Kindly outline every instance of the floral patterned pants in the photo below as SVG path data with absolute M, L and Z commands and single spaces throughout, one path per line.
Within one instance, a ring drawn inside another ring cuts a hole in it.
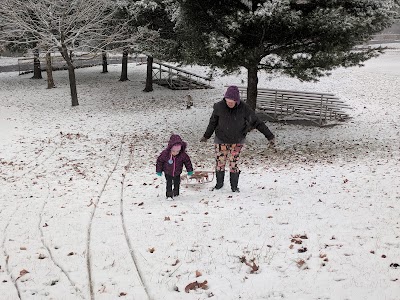
M 233 173 L 239 173 L 238 162 L 241 150 L 243 146 L 243 144 L 215 144 L 216 171 L 225 171 L 225 167 L 228 160 L 229 160 L 229 164 L 230 172 Z

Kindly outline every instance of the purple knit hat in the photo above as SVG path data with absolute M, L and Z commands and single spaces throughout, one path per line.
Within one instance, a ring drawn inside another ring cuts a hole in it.
M 240 102 L 240 95 L 239 90 L 237 86 L 229 86 L 226 91 L 224 97 L 225 99 L 229 99 L 234 100 L 238 105 Z

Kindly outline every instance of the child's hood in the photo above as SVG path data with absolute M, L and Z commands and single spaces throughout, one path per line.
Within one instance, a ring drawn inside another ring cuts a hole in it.
M 176 134 L 172 135 L 171 136 L 168 145 L 166 149 L 168 151 L 170 151 L 173 146 L 178 144 L 181 145 L 181 152 L 185 152 L 187 145 L 187 143 L 183 141 L 179 135 L 174 135 Z

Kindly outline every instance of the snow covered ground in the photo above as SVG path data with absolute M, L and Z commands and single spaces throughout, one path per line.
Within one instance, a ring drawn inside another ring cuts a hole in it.
M 313 91 L 332 92 L 352 106 L 350 121 L 328 128 L 267 123 L 278 139 L 276 149 L 270 149 L 266 140 L 260 132 L 250 132 L 242 157 L 241 194 L 230 193 L 229 182 L 221 191 L 209 192 L 213 184 L 182 186 L 181 196 L 173 201 L 165 201 L 165 180 L 155 175 L 155 159 L 166 145 L 171 133 L 177 133 L 188 142 L 188 151 L 196 170 L 214 169 L 212 140 L 205 144 L 198 142 L 207 126 L 213 103 L 221 99 L 226 84 L 243 85 L 246 76 L 215 77 L 215 89 L 190 91 L 195 103 L 191 111 L 185 108 L 186 91 L 174 91 L 155 85 L 153 93 L 143 93 L 146 65 L 129 64 L 129 82 L 119 82 L 120 66 L 109 66 L 109 74 L 101 74 L 101 66 L 77 70 L 79 106 L 71 108 L 67 72 L 54 72 L 57 89 L 47 90 L 45 80 L 31 80 L 31 74 L 20 76 L 16 73 L 0 73 L 0 296 L 5 299 L 250 299 L 400 299 L 400 52 L 396 49 L 370 61 L 362 68 L 341 69 L 317 83 L 301 83 L 294 79 L 280 77 L 268 81 L 260 74 L 260 87 Z M 206 70 L 194 67 L 196 74 L 205 74 Z

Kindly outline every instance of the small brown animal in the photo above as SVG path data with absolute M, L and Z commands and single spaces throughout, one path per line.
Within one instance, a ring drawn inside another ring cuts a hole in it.
M 192 95 L 187 94 L 189 95 L 186 95 L 186 108 L 189 109 L 193 106 L 193 100 L 191 96 Z

